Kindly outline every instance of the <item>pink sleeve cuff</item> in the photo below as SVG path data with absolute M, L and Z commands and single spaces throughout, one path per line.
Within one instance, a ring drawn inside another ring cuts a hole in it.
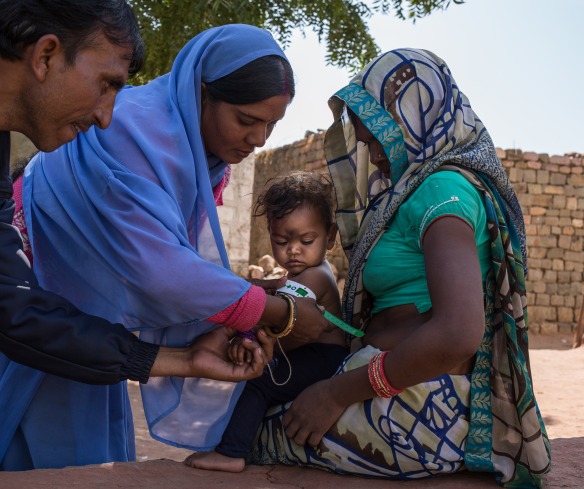
M 15 202 L 15 210 L 12 225 L 19 229 L 23 243 L 23 250 L 29 261 L 32 267 L 33 259 L 25 217 L 22 200 L 22 187 L 23 181 L 21 176 L 13 184 L 13 198 Z
M 264 311 L 266 302 L 266 294 L 264 289 L 258 286 L 252 285 L 243 297 L 223 310 L 208 318 L 208 320 L 234 329 L 240 331 L 247 331 L 257 324 L 261 317 Z
M 213 188 L 213 193 L 216 206 L 223 206 L 223 193 L 225 189 L 228 185 L 230 181 L 231 175 L 231 165 L 227 165 L 223 177 L 219 183 Z

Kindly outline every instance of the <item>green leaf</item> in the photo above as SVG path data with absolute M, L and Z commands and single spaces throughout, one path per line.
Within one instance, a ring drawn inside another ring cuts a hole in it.
M 320 42 L 326 45 L 325 63 L 356 72 L 379 53 L 379 49 L 369 31 L 367 23 L 373 13 L 378 12 L 388 16 L 391 12 L 399 18 L 416 20 L 434 11 L 446 9 L 451 3 L 460 4 L 464 0 L 371 0 L 367 1 L 345 0 L 292 0 L 288 1 L 262 0 L 130 0 L 141 26 L 146 48 L 146 60 L 144 70 L 132 79 L 133 84 L 144 83 L 169 71 L 178 52 L 192 37 L 211 27 L 232 23 L 247 23 L 268 29 L 285 49 L 290 43 L 292 34 L 296 28 L 305 33 L 309 29 L 316 33 Z

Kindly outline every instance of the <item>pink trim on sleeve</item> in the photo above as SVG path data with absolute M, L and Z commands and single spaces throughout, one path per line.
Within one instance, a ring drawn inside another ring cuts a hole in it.
M 264 311 L 266 302 L 266 293 L 264 289 L 258 286 L 252 285 L 243 297 L 223 310 L 208 318 L 208 320 L 234 329 L 240 331 L 247 331 L 257 324 L 261 317 Z
M 225 189 L 228 185 L 230 181 L 231 175 L 231 165 L 227 165 L 223 177 L 219 183 L 213 188 L 213 193 L 216 206 L 223 206 L 223 193 Z
M 32 267 L 33 259 L 25 217 L 22 201 L 22 188 L 23 180 L 20 176 L 13 184 L 13 198 L 15 202 L 15 210 L 13 218 L 12 225 L 19 229 L 23 243 L 23 250 L 29 261 Z

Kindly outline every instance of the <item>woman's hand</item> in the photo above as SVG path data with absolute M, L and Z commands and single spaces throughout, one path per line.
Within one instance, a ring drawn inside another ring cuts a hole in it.
M 305 298 L 295 298 L 297 312 L 296 321 L 292 330 L 288 336 L 286 336 L 287 344 L 290 348 L 319 340 L 322 333 L 334 330 L 335 326 L 328 322 L 323 315 L 322 309 L 313 299 Z M 266 305 L 259 323 L 264 326 L 275 326 L 277 330 L 281 330 L 286 326 L 290 316 L 290 306 L 288 300 L 282 297 L 268 295 L 266 298 Z
M 283 418 L 283 423 L 287 436 L 299 445 L 307 444 L 313 448 L 317 447 L 324 435 L 342 415 L 348 406 L 374 397 L 375 393 L 369 381 L 368 366 L 362 366 L 336 375 L 328 379 L 316 383 L 305 389 L 293 402 Z
M 296 323 L 290 335 L 302 343 L 313 342 L 317 340 L 323 332 L 328 332 L 333 331 L 336 327 L 324 318 L 322 307 L 317 304 L 313 299 L 303 298 L 296 298 L 297 310 L 297 318 Z
M 287 437 L 299 445 L 303 446 L 307 444 L 315 449 L 325 434 L 340 417 L 348 405 L 338 403 L 331 391 L 331 384 L 330 379 L 318 382 L 308 387 L 295 399 L 283 418 L 283 423 Z

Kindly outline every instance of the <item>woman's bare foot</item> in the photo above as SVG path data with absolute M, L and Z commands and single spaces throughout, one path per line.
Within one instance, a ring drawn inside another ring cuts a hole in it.
M 238 473 L 244 470 L 245 466 L 245 458 L 232 458 L 212 451 L 210 452 L 195 452 L 189 456 L 184 461 L 185 464 L 192 467 L 207 470 L 213 470 Z

